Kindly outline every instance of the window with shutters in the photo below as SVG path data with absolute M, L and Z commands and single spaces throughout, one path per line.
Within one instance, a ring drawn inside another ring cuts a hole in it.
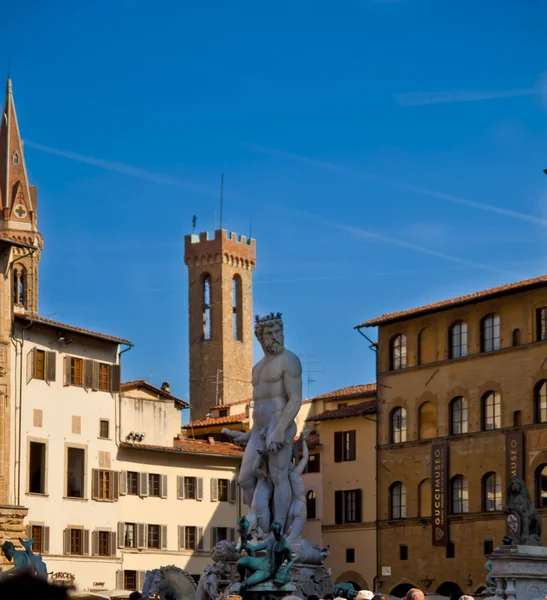
M 69 385 L 78 386 L 82 387 L 83 360 L 80 358 L 70 357 Z
M 218 527 L 216 528 L 217 536 L 217 541 L 220 541 L 228 539 L 228 528 L 226 527 Z
M 70 498 L 84 498 L 85 466 L 85 450 L 80 448 L 73 448 L 69 447 L 67 450 L 67 457 L 66 496 Z
M 92 498 L 96 500 L 117 501 L 119 493 L 119 472 L 103 469 L 92 469 Z
M 153 549 L 160 549 L 160 525 L 148 525 L 148 548 Z
M 38 442 L 30 442 L 29 449 L 29 493 L 45 494 L 46 472 L 46 444 Z
M 304 473 L 320 473 L 320 454 L 310 454 L 308 462 L 306 465 Z
M 45 552 L 43 543 L 43 539 L 44 527 L 37 525 L 32 525 L 30 529 L 31 537 L 34 541 L 33 542 L 32 549 L 33 553 L 37 554 Z
M 124 531 L 123 546 L 127 548 L 137 548 L 137 528 L 136 523 L 124 523 Z
M 230 482 L 226 479 L 218 479 L 218 500 L 222 502 L 229 502 L 229 488 Z
M 123 586 L 125 590 L 137 590 L 138 586 L 137 579 L 137 570 L 123 570 Z
M 197 547 L 197 528 L 194 526 L 186 526 L 184 532 L 185 536 L 184 541 L 184 549 L 189 550 L 195 550 Z
M 98 556 L 110 556 L 111 554 L 110 550 L 111 546 L 111 533 L 106 531 L 98 531 Z
M 309 490 L 306 495 L 306 499 L 307 519 L 316 519 L 316 494 L 313 490 Z
M 41 350 L 36 350 L 35 355 L 35 370 L 34 377 L 35 379 L 44 380 L 45 378 L 45 351 Z
M 356 433 L 354 429 L 353 431 L 335 432 L 335 462 L 355 461 L 356 457 Z
M 104 419 L 100 419 L 100 428 L 99 437 L 103 439 L 109 439 L 109 420 Z
M 357 489 L 355 490 L 340 490 L 335 492 L 335 524 L 354 523 L 360 523 L 362 520 L 362 490 Z
M 148 476 L 149 496 L 156 497 L 161 497 L 161 478 L 159 474 L 149 474 Z
M 139 472 L 133 472 L 127 471 L 127 495 L 138 495 L 138 486 Z
M 110 365 L 102 363 L 100 362 L 98 372 L 98 389 L 101 391 L 106 391 L 106 392 L 110 391 Z
M 196 499 L 196 477 L 184 477 L 184 499 Z
M 70 534 L 70 542 L 69 553 L 77 555 L 83 555 L 83 529 L 73 529 L 75 528 L 69 530 Z

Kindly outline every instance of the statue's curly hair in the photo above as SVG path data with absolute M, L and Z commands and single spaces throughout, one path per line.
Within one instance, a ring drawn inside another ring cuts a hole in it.
M 272 327 L 278 323 L 283 330 L 282 312 L 274 313 L 273 312 L 268 315 L 261 317 L 258 315 L 255 316 L 255 335 L 261 344 L 263 340 L 263 334 L 264 328 L 268 327 Z

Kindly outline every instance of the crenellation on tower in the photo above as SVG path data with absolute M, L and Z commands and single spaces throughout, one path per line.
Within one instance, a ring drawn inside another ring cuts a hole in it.
M 190 400 L 193 420 L 204 417 L 211 406 L 235 402 L 252 396 L 252 345 L 253 340 L 252 303 L 252 272 L 256 265 L 256 241 L 226 230 L 216 230 L 212 239 L 207 232 L 185 236 L 185 263 L 188 268 L 190 375 Z

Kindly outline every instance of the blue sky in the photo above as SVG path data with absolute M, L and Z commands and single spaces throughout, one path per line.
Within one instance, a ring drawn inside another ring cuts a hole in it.
M 174 393 L 186 398 L 188 386 L 186 271 L 183 261 L 183 240 L 196 213 L 199 230 L 213 230 L 221 172 L 225 174 L 225 228 L 257 237 L 258 260 L 254 280 L 255 312 L 283 311 L 287 346 L 301 355 L 314 355 L 312 395 L 374 379 L 374 355 L 352 326 L 377 315 L 545 273 L 547 261 L 547 125 L 547 4 L 539 0 L 441 2 L 437 0 L 252 2 L 149 2 L 130 0 L 84 2 L 28 0 L 24 7 L 4 6 L 0 28 L 0 57 L 10 54 L 16 104 L 32 183 L 38 184 L 40 228 L 46 238 L 41 264 L 40 313 L 58 320 L 127 337 L 136 347 L 124 356 L 124 379 L 151 378 L 155 385 L 169 379 Z

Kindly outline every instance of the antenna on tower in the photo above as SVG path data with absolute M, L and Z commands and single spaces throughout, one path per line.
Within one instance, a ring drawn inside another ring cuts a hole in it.
M 11 76 L 11 58 L 10 54 L 8 54 L 7 61 L 8 71 L 8 73 L 7 76 L 9 80 Z
M 223 210 L 223 199 L 224 179 L 224 174 L 221 174 L 221 183 L 220 204 L 220 225 L 219 229 L 222 230 Z
M 252 239 L 252 220 L 250 220 L 249 225 L 249 240 Z
M 318 382 L 319 381 L 312 378 L 312 374 L 319 373 L 324 373 L 324 370 L 318 370 L 313 368 L 313 365 L 322 365 L 322 361 L 314 361 L 310 359 L 316 358 L 316 355 L 311 354 L 307 354 L 302 356 L 306 357 L 305 358 L 304 363 L 307 376 L 307 398 L 310 399 L 310 388 L 312 383 Z
M 194 233 L 196 228 L 197 218 L 197 216 L 195 215 L 193 215 L 192 220 L 192 233 Z

